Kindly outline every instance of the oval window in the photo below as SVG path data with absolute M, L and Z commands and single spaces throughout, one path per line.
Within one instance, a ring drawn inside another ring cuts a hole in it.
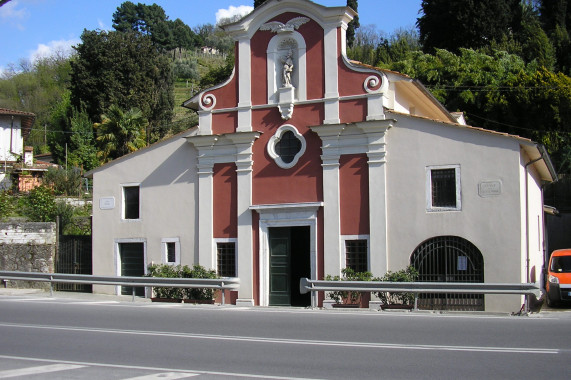
M 268 146 L 268 153 L 274 160 L 279 167 L 284 168 L 290 168 L 294 166 L 305 151 L 305 138 L 298 132 L 296 128 L 291 125 L 284 125 L 278 129 L 275 135 L 271 137 Z

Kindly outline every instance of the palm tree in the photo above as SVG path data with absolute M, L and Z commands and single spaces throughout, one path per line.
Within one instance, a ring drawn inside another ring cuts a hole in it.
M 97 134 L 96 140 L 99 146 L 98 157 L 105 163 L 129 153 L 136 151 L 146 145 L 146 134 L 145 129 L 148 123 L 139 109 L 133 108 L 125 112 L 118 105 L 112 105 L 102 117 L 102 122 L 94 124 Z

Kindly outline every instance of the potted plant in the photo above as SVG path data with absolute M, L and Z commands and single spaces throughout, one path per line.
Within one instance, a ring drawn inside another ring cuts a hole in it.
M 414 302 L 415 298 L 414 293 L 392 292 L 377 292 L 376 294 L 381 302 L 381 309 L 412 309 L 414 306 Z M 414 267 L 409 265 L 407 268 L 394 272 L 388 271 L 383 277 L 374 279 L 374 281 L 393 282 L 413 282 L 417 280 L 418 276 L 418 272 Z
M 327 293 L 327 296 L 336 303 L 331 306 L 339 308 L 358 308 L 364 306 L 363 303 L 367 303 L 369 299 L 363 292 L 343 291 L 332 291 Z M 372 273 L 368 272 L 357 272 L 350 268 L 344 268 L 342 271 L 342 276 L 335 276 L 327 275 L 325 278 L 326 281 L 372 281 Z

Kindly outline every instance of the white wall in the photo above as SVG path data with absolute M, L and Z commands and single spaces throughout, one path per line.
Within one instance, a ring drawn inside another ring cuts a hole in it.
M 195 231 L 197 223 L 195 209 L 197 202 L 195 187 L 197 181 L 196 168 L 196 150 L 183 138 L 191 133 L 186 132 L 122 158 L 94 171 L 93 226 L 93 274 L 98 275 L 112 275 L 118 273 L 116 245 L 118 241 L 133 239 L 145 242 L 147 263 L 163 263 L 161 240 L 168 238 L 180 238 L 181 265 L 190 265 L 198 259 L 194 256 L 197 251 Z M 140 198 L 141 208 L 139 220 L 122 220 L 122 184 L 140 184 Z M 101 198 L 114 198 L 115 205 L 113 209 L 107 210 L 100 209 Z M 104 293 L 115 293 L 115 288 L 107 286 L 97 286 L 94 291 Z
M 0 116 L 0 161 L 16 161 L 23 152 L 23 140 L 21 132 L 21 117 L 14 117 L 13 122 L 11 116 L 4 116 Z
M 488 133 L 428 121 L 423 119 L 404 116 L 388 115 L 398 117 L 398 122 L 387 134 L 387 189 L 389 250 L 388 269 L 394 271 L 406 267 L 410 262 L 410 257 L 415 248 L 425 240 L 437 236 L 449 235 L 462 237 L 473 243 L 483 253 L 485 282 L 522 282 L 521 262 L 522 216 L 520 212 L 520 153 L 519 144 L 516 140 Z M 462 211 L 426 212 L 426 165 L 460 165 Z M 510 309 L 517 311 L 521 305 L 519 296 L 486 296 L 486 310 Z M 478 194 L 478 184 L 482 181 L 501 181 L 501 195 L 483 197 Z

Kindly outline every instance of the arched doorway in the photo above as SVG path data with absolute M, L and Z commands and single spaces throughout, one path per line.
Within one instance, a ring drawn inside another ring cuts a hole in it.
M 411 264 L 419 273 L 419 282 L 484 282 L 484 262 L 482 254 L 476 246 L 464 238 L 453 236 L 440 236 L 428 239 L 419 245 L 411 255 Z M 484 295 L 480 294 L 420 294 L 418 302 L 418 308 L 442 310 L 460 310 L 483 311 L 485 306 L 484 301 Z

